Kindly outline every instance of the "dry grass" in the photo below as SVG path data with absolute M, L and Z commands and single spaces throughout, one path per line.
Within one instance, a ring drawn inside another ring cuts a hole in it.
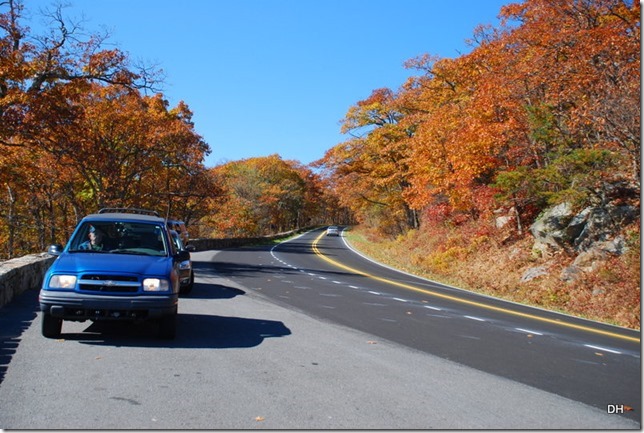
M 354 247 L 372 258 L 410 273 L 468 290 L 509 300 L 634 329 L 640 329 L 640 258 L 639 225 L 628 227 L 628 241 L 629 249 L 626 254 L 599 263 L 594 272 L 584 272 L 576 282 L 565 282 L 560 279 L 561 273 L 575 258 L 562 252 L 544 258 L 532 251 L 533 239 L 529 236 L 512 240 L 505 234 L 492 232 L 479 223 L 468 223 L 455 228 L 433 228 L 431 233 L 427 231 L 413 231 L 394 240 L 385 240 L 363 227 L 358 227 L 348 232 L 349 240 Z M 544 266 L 547 274 L 526 282 L 519 281 L 527 269 Z

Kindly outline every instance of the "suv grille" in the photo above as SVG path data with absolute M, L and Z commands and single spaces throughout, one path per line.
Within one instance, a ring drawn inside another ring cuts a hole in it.
M 79 283 L 79 290 L 83 291 L 102 292 L 116 292 L 133 293 L 138 291 L 140 287 L 140 284 L 137 277 L 133 276 L 105 275 L 87 274 L 81 277 Z

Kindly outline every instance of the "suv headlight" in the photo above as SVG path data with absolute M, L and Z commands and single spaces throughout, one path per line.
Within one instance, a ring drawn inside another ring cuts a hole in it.
M 168 291 L 170 287 L 169 281 L 164 279 L 154 278 L 147 278 L 143 280 L 143 291 Z
M 73 275 L 53 275 L 50 280 L 48 288 L 53 289 L 72 289 L 75 287 L 77 278 Z

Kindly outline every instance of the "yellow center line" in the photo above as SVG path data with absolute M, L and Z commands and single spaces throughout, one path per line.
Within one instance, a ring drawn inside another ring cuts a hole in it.
M 533 314 L 521 312 L 480 302 L 449 295 L 399 282 L 376 276 L 339 263 L 320 252 L 317 245 L 320 240 L 325 234 L 323 231 L 312 243 L 312 249 L 315 254 L 333 266 L 340 268 L 355 274 L 364 276 L 372 279 L 402 288 L 435 297 L 459 303 L 516 316 L 565 327 L 616 338 L 639 343 L 641 338 L 619 334 L 615 332 L 607 331 L 586 326 L 538 316 Z

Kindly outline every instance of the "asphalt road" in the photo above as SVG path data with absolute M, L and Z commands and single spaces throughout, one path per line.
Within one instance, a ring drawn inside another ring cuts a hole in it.
M 216 264 L 220 272 L 280 303 L 323 319 L 347 326 L 446 359 L 535 387 L 608 411 L 623 404 L 625 417 L 641 422 L 641 348 L 639 332 L 589 321 L 479 295 L 405 274 L 370 261 L 350 250 L 343 238 L 327 237 L 319 230 L 272 248 L 270 258 L 261 247 L 254 255 L 248 248 L 225 252 Z
M 338 238 L 321 238 L 313 249 L 317 233 L 311 233 L 275 248 L 246 248 L 195 253 L 196 285 L 190 296 L 181 299 L 177 338 L 170 342 L 157 339 L 154 326 L 145 324 L 137 326 L 64 322 L 61 340 L 42 338 L 36 291 L 29 291 L 0 310 L 0 429 L 544 429 L 640 429 L 639 388 L 639 343 L 629 340 L 640 334 L 604 326 L 593 332 L 594 324 L 574 320 L 567 326 L 568 319 L 546 314 L 546 321 L 532 318 L 533 311 L 517 307 L 520 315 L 503 312 L 511 307 L 493 302 L 492 307 L 477 306 L 489 300 L 470 297 L 453 288 L 433 295 L 436 285 L 386 270 L 354 256 Z M 603 401 L 586 402 L 582 394 L 606 385 L 607 404 L 632 406 L 624 415 L 608 413 Z

